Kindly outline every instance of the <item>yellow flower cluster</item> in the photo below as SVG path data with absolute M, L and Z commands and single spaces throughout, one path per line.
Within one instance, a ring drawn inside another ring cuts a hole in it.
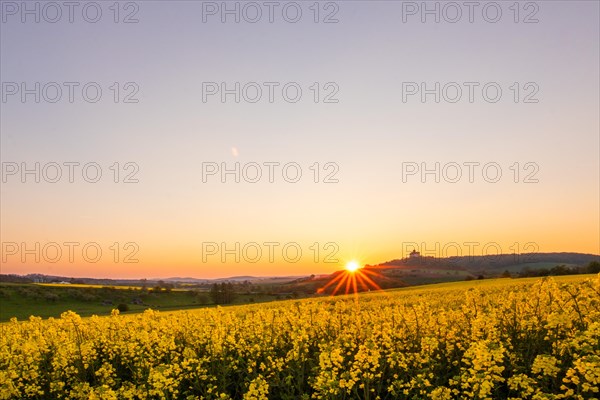
M 73 312 L 62 313 L 61 318 L 44 320 L 32 316 L 28 321 L 13 321 L 0 325 L 0 399 L 28 398 L 33 399 L 347 399 L 591 399 L 600 397 L 600 276 L 590 278 L 487 281 L 336 297 L 165 313 L 148 310 L 142 314 L 124 316 L 115 311 L 108 317 L 81 318 Z

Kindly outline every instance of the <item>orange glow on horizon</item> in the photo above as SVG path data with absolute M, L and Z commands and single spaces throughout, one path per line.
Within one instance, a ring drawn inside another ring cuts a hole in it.
M 335 285 L 331 295 L 334 296 L 343 289 L 345 294 L 355 294 L 360 291 L 381 290 L 381 287 L 370 277 L 381 277 L 382 275 L 374 271 L 362 267 L 355 261 L 349 261 L 346 265 L 344 270 L 334 273 L 334 277 L 324 286 L 318 289 L 316 293 L 321 294 L 326 293 L 327 289 Z

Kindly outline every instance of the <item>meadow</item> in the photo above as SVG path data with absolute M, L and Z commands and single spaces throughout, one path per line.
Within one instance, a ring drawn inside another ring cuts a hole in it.
M 44 318 L 55 317 L 60 317 L 61 313 L 67 310 L 75 311 L 79 316 L 106 315 L 111 315 L 111 311 L 124 303 L 128 308 L 127 314 L 140 313 L 149 308 L 157 310 L 167 310 L 190 309 L 214 306 L 213 302 L 210 297 L 208 291 L 176 289 L 168 290 L 143 290 L 139 287 L 131 286 L 109 286 L 69 284 L 28 284 L 0 283 L 0 322 L 4 322 L 13 317 L 20 319 L 26 319 L 31 315 L 39 316 Z M 236 294 L 235 303 L 265 302 L 275 300 L 278 295 L 261 293 L 248 294 L 244 293 Z
M 116 310 L 109 316 L 83 318 L 72 312 L 64 312 L 60 318 L 15 320 L 0 325 L 0 398 L 65 399 L 433 399 L 471 398 L 478 399 L 591 399 L 600 397 L 600 275 L 554 277 L 550 278 L 486 280 L 444 284 L 344 296 L 282 301 L 261 304 L 165 312 L 149 310 L 137 315 L 122 315 Z

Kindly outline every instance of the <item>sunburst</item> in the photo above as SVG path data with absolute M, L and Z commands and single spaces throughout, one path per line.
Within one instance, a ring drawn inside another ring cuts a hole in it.
M 324 286 L 317 291 L 317 293 L 325 293 L 327 289 L 335 285 L 331 295 L 335 295 L 344 292 L 345 294 L 356 293 L 360 291 L 373 290 L 381 290 L 380 286 L 371 277 L 381 277 L 382 275 L 368 268 L 362 267 L 358 262 L 353 260 L 347 263 L 344 270 L 335 273 L 331 280 Z

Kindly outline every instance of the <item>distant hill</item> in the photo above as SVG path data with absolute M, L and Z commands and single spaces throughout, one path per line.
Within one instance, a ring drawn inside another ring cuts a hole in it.
M 379 267 L 409 267 L 413 266 L 451 269 L 466 270 L 473 272 L 483 272 L 505 268 L 517 265 L 521 265 L 537 263 L 544 263 L 558 265 L 566 265 L 583 266 L 588 264 L 593 261 L 600 261 L 600 255 L 561 252 L 563 253 L 532 253 L 491 255 L 483 256 L 456 256 L 444 258 L 428 257 L 412 257 L 401 259 L 396 259 L 376 265 Z
M 240 283 L 247 282 L 253 284 L 278 284 L 290 282 L 303 277 L 304 276 L 284 276 L 280 277 L 272 276 L 265 277 L 245 276 L 236 276 L 223 278 L 209 279 L 186 277 L 156 278 L 150 279 L 118 279 L 96 278 L 75 278 L 71 277 L 39 274 L 18 275 L 12 274 L 0 274 L 0 282 L 21 283 L 61 283 L 82 284 L 106 286 L 142 286 L 153 287 L 162 283 L 189 285 L 207 285 L 224 282 Z
M 283 276 L 279 277 L 275 276 L 260 277 L 252 276 L 232 276 L 232 277 L 209 279 L 201 279 L 188 277 L 184 278 L 177 277 L 161 279 L 166 282 L 189 283 L 207 283 L 236 282 L 262 283 L 281 282 L 288 282 L 305 277 L 303 276 Z
M 505 271 L 514 274 L 526 269 L 549 269 L 561 265 L 571 268 L 587 266 L 592 261 L 600 261 L 600 255 L 565 252 L 559 253 L 539 253 L 507 254 L 483 256 L 456 256 L 444 258 L 426 257 L 417 256 L 391 260 L 380 264 L 365 266 L 365 271 L 371 271 L 379 275 L 374 279 L 379 287 L 386 288 L 420 284 L 463 280 L 473 276 L 491 277 L 500 275 Z M 177 287 L 207 287 L 215 283 L 228 282 L 242 284 L 246 283 L 279 287 L 277 291 L 290 292 L 296 291 L 308 293 L 317 290 L 336 277 L 341 271 L 332 274 L 303 276 L 273 276 L 269 277 L 241 276 L 213 279 L 207 279 L 188 277 L 177 277 L 158 279 L 117 279 L 77 278 L 39 274 L 19 275 L 0 275 L 0 282 L 25 283 L 49 283 L 56 282 L 85 284 L 107 286 L 141 286 L 152 287 L 162 284 L 173 284 Z

